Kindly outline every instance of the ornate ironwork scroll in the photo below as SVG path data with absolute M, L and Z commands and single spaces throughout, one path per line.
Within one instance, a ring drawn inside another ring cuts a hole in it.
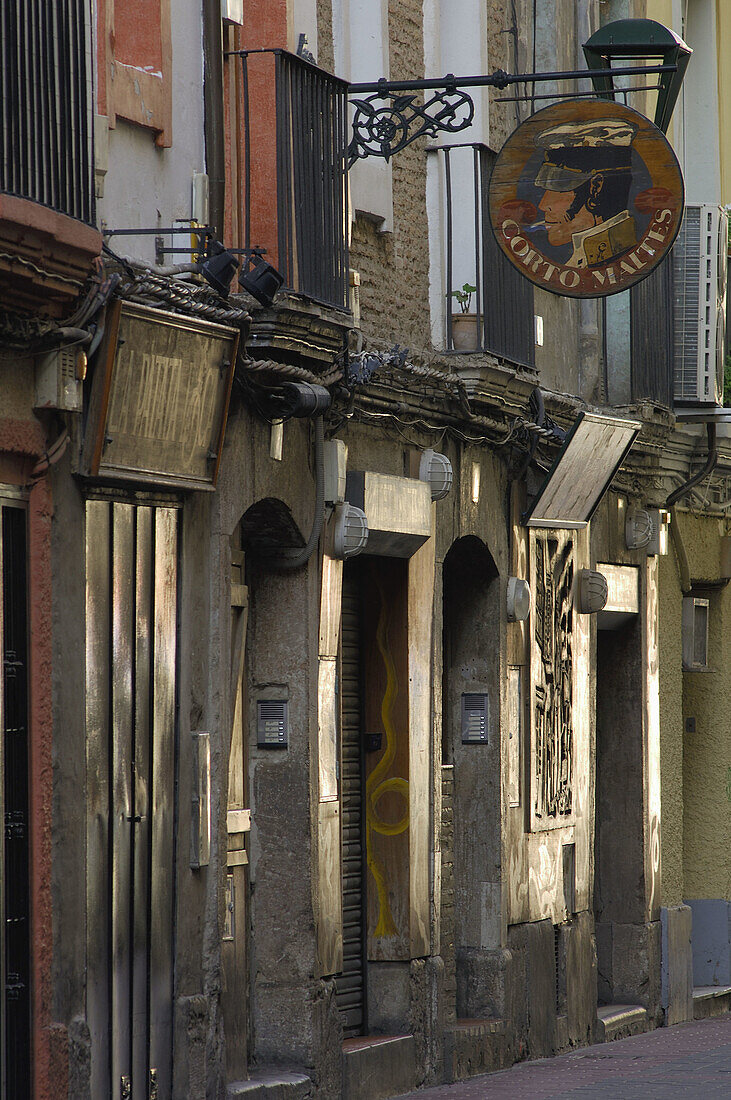
M 365 99 L 351 100 L 354 109 L 353 134 L 348 151 L 350 167 L 360 158 L 379 156 L 387 160 L 423 135 L 434 137 L 438 132 L 456 133 L 470 126 L 474 116 L 474 104 L 469 95 L 453 86 L 437 91 L 423 103 L 418 102 L 416 95 L 389 95 L 387 82 L 383 80 L 383 89 Z
M 562 543 L 553 535 L 535 534 L 535 642 L 539 658 L 538 667 L 534 675 L 534 719 L 535 723 L 534 758 L 534 775 L 535 781 L 534 816 L 545 825 L 571 814 L 573 801 L 573 729 L 572 706 L 573 642 L 573 613 L 574 545 L 571 537 Z

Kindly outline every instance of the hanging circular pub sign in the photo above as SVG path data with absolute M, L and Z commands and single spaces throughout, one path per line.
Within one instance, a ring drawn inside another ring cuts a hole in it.
M 668 252 L 680 228 L 684 203 L 683 177 L 677 159 L 664 134 L 643 115 L 626 106 L 611 101 L 582 99 L 559 102 L 535 113 L 512 134 L 497 157 L 490 182 L 489 207 L 493 231 L 503 252 L 525 277 L 537 285 L 557 294 L 581 298 L 605 296 L 623 291 L 649 275 Z

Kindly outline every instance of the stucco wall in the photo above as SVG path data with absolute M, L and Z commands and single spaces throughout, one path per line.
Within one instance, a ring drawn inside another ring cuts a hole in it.
M 731 890 L 731 808 L 730 801 L 731 731 L 728 717 L 731 712 L 731 654 L 725 642 L 731 623 L 731 596 L 727 588 L 705 590 L 694 587 L 695 592 L 710 599 L 708 672 L 684 672 L 683 706 L 684 728 L 683 782 L 684 798 L 684 892 L 686 898 L 729 898 Z M 718 579 L 719 539 L 722 521 L 683 514 L 678 520 L 689 561 L 691 578 L 696 586 L 699 580 Z
M 661 800 L 662 822 L 661 832 L 662 888 L 662 902 L 664 906 L 681 905 L 684 896 L 683 885 L 683 685 L 681 642 L 682 595 L 676 557 L 672 550 L 659 560 L 659 651 Z
M 112 228 L 138 228 L 176 225 L 176 219 L 191 218 L 192 173 L 205 171 L 203 100 L 203 60 L 200 7 L 195 5 L 175 5 L 174 17 L 171 22 L 172 48 L 172 147 L 159 149 L 155 144 L 153 132 L 119 118 L 115 128 L 109 131 L 108 169 L 104 181 L 104 194 L 97 204 L 97 223 Z M 154 261 L 154 238 L 122 237 L 112 239 L 112 246 L 116 251 Z M 168 262 L 184 261 L 186 257 L 170 257 Z

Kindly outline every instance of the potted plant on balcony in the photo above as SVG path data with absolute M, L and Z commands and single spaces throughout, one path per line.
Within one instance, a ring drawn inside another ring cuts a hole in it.
M 476 292 L 476 287 L 466 282 L 460 289 L 451 292 L 450 297 L 456 299 L 460 308 L 460 312 L 452 314 L 451 322 L 452 328 L 452 344 L 455 351 L 475 351 L 478 347 L 478 319 L 476 314 L 470 312 L 472 294 Z

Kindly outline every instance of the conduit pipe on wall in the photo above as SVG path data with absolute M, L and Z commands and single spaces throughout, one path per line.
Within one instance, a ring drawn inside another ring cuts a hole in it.
M 204 107 L 204 127 L 206 166 L 209 179 L 209 222 L 217 228 L 219 233 L 223 232 L 225 190 L 224 117 L 223 86 L 223 25 L 220 0 L 203 0 Z
M 670 512 L 671 517 L 670 530 L 674 548 L 676 553 L 680 575 L 680 584 L 683 595 L 689 594 L 692 588 L 691 581 L 689 563 L 677 520 L 674 507 L 671 507 Z
M 665 507 L 671 510 L 675 503 L 679 500 L 697 484 L 710 474 L 716 466 L 718 458 L 716 431 L 716 425 L 712 422 L 707 422 L 708 457 L 704 468 L 675 490 L 668 496 Z
M 315 475 L 316 481 L 315 512 L 310 534 L 305 546 L 301 548 L 280 550 L 276 556 L 269 556 L 267 560 L 272 567 L 279 570 L 294 570 L 306 564 L 317 546 L 323 526 L 325 503 L 324 472 L 324 428 L 323 419 L 321 415 L 314 420 L 315 438 Z
M 674 505 L 697 484 L 710 474 L 717 464 L 718 458 L 716 424 L 707 422 L 708 457 L 704 468 L 680 486 L 669 495 L 666 502 L 666 508 L 670 509 L 671 517 L 670 532 L 679 565 L 681 590 L 684 594 L 689 594 L 692 588 L 689 563 L 677 520 Z

